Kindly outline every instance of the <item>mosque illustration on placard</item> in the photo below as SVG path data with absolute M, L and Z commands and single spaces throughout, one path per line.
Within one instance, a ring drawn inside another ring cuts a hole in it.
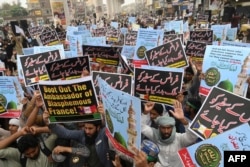
M 249 56 L 247 56 L 243 62 L 242 66 L 241 71 L 238 75 L 237 77 L 237 81 L 234 87 L 233 93 L 241 96 L 244 96 L 247 90 L 246 86 L 247 80 L 249 76 L 248 74 L 248 70 L 250 66 L 250 53 Z
M 132 152 L 132 147 L 136 147 L 137 133 L 136 129 L 136 125 L 135 112 L 133 108 L 133 105 L 132 100 L 128 110 L 128 119 L 127 117 L 128 123 L 128 127 L 127 131 L 128 135 L 127 146 L 128 144 L 128 150 Z

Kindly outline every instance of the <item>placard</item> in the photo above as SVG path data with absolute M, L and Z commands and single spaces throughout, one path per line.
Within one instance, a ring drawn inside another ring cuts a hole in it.
M 196 116 L 190 125 L 190 129 L 198 136 L 203 139 L 207 139 L 215 136 L 225 132 L 241 124 L 250 122 L 250 113 L 248 112 L 250 105 L 249 100 L 239 96 L 217 87 L 213 87 L 210 92 Z
M 90 75 L 90 69 L 89 60 L 88 56 L 84 56 L 80 57 L 76 57 L 59 60 L 51 62 L 45 64 L 46 69 L 48 73 L 50 80 L 68 80 L 83 77 L 87 76 L 85 75 Z
M 138 149 L 140 148 L 141 138 L 141 120 L 140 122 L 141 114 L 141 103 L 140 99 L 118 90 L 114 89 L 110 85 L 100 78 L 98 78 L 99 87 L 101 92 L 102 100 L 105 111 L 106 125 L 107 129 L 106 130 L 106 134 L 113 146 L 119 151 L 132 158 L 135 153 L 134 153 L 132 149 L 134 147 Z
M 145 51 L 145 54 L 149 65 L 153 66 L 166 67 L 171 67 L 178 68 L 188 66 L 186 55 L 182 46 L 182 44 L 179 38 L 178 38 L 167 43 L 149 50 Z
M 76 79 L 60 81 L 40 81 L 38 85 L 43 99 L 46 110 L 48 111 L 50 115 L 49 119 L 50 123 L 54 123 L 63 122 L 68 123 L 77 122 L 81 122 L 93 120 L 100 120 L 101 116 L 97 109 L 98 102 L 96 96 L 95 91 L 91 77 L 80 78 Z
M 143 100 L 150 101 L 172 105 L 175 100 L 176 100 L 176 96 L 180 91 L 182 86 L 183 70 L 184 69 L 178 68 L 154 67 L 147 66 L 147 67 L 143 66 L 142 68 L 135 68 L 134 81 L 134 96 L 139 98 Z

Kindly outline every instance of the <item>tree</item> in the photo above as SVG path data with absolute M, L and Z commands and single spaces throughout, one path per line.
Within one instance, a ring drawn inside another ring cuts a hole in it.
M 11 16 L 14 17 L 27 16 L 28 14 L 27 10 L 24 8 L 18 5 L 13 5 L 10 10 Z

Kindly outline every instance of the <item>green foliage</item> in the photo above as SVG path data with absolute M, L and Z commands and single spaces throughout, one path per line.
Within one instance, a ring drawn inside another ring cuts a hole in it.
M 27 10 L 19 5 L 20 4 L 12 4 L 12 5 L 8 3 L 4 2 L 6 3 L 3 3 L 0 9 L 0 17 L 11 17 L 9 16 L 14 17 L 27 16 L 28 14 Z
M 12 7 L 10 11 L 12 17 L 14 17 L 27 16 L 28 14 L 28 13 L 25 8 L 24 8 L 20 6 L 15 5 L 13 6 Z

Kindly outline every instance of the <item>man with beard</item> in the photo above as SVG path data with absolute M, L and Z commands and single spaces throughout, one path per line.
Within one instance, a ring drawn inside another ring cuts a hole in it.
M 106 155 L 109 151 L 108 139 L 105 133 L 105 127 L 103 127 L 102 120 L 96 120 L 94 121 L 85 122 L 84 125 L 84 129 L 82 130 L 69 130 L 62 126 L 57 124 L 50 124 L 48 125 L 52 132 L 58 135 L 58 137 L 67 139 L 71 139 L 76 141 L 84 145 L 89 149 L 90 153 L 90 154 L 87 160 L 87 166 L 90 167 L 112 167 L 112 161 L 107 159 Z
M 173 116 L 173 117 L 166 116 L 166 115 L 158 117 L 155 122 L 158 124 L 158 129 L 156 129 L 144 124 L 142 124 L 142 134 L 146 136 L 148 139 L 157 144 L 160 149 L 160 153 L 158 155 L 159 161 L 163 167 L 182 167 L 182 164 L 180 159 L 179 158 L 178 154 L 178 150 L 184 147 L 186 147 L 196 142 L 197 137 L 189 130 L 188 129 L 188 122 L 185 118 L 181 103 L 180 102 L 176 100 L 174 103 L 174 111 L 170 110 L 170 111 Z M 187 132 L 183 133 L 176 133 L 175 120 L 175 119 L 179 120 L 185 127 Z M 147 110 L 147 106 L 145 106 L 144 110 Z
M 25 127 L 0 142 L 0 166 L 27 167 L 55 167 L 56 163 L 54 162 L 49 154 L 50 154 L 49 150 L 51 150 L 54 146 L 54 141 L 56 140 L 57 136 L 53 134 L 52 134 L 43 142 L 39 142 L 38 138 L 35 136 L 29 133 L 30 131 L 28 127 Z M 17 148 L 9 147 L 10 143 L 18 139 L 17 146 Z M 41 150 L 46 148 L 46 152 Z

